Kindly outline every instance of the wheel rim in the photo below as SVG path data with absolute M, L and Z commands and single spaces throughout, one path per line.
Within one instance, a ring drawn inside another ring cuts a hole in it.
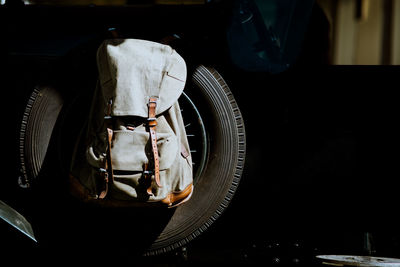
M 207 135 L 205 126 L 201 115 L 199 111 L 196 106 L 187 94 L 184 91 L 179 101 L 185 125 L 186 134 L 188 138 L 189 144 L 191 150 L 193 165 L 193 169 L 194 177 L 193 175 L 194 185 L 196 185 L 196 182 L 201 175 L 204 169 L 207 159 Z

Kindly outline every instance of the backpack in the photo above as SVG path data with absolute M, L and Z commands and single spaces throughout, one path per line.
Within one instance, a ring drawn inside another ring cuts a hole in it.
M 178 100 L 184 89 L 187 73 L 185 61 L 174 49 L 167 45 L 145 40 L 131 39 L 110 39 L 103 42 L 97 50 L 97 62 L 99 77 L 92 101 L 90 113 L 86 125 L 76 143 L 72 159 L 70 174 L 70 192 L 84 201 L 95 202 L 115 206 L 148 204 L 174 207 L 185 202 L 191 197 L 193 190 L 193 182 L 192 159 Z

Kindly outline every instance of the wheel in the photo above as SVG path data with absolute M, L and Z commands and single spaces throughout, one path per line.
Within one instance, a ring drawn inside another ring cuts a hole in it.
M 206 140 L 198 137 L 197 142 L 206 142 L 205 146 L 200 145 L 189 138 L 189 142 L 192 150 L 199 147 L 203 150 L 200 157 L 195 153 L 193 156 L 194 160 L 200 166 L 195 170 L 194 187 L 194 192 L 190 201 L 177 209 L 169 222 L 145 254 L 152 255 L 172 250 L 185 244 L 206 230 L 222 213 L 228 205 L 234 194 L 241 178 L 245 157 L 245 128 L 239 108 L 228 86 L 216 69 L 200 66 L 192 73 L 192 80 L 188 85 L 185 91 L 198 113 L 200 125 L 204 125 Z M 187 120 L 187 115 L 184 111 L 183 118 Z M 201 135 L 201 131 L 195 130 L 199 135 Z M 191 129 L 186 129 L 189 134 Z
M 98 209 L 73 201 L 61 192 L 66 191 L 65 184 L 75 140 L 85 123 L 85 116 L 88 112 L 92 91 L 74 90 L 80 94 L 68 97 L 47 88 L 36 89 L 23 123 L 23 132 L 20 157 L 24 164 L 25 176 L 24 181 L 39 180 L 36 186 L 39 207 L 34 224 L 39 232 L 39 242 L 43 241 L 51 246 L 58 242 L 64 246 L 72 243 L 76 246 L 83 245 L 89 240 L 94 251 L 97 244 L 112 243 L 115 249 L 123 248 L 133 251 L 130 247 L 135 246 L 141 255 L 156 255 L 170 251 L 184 245 L 206 230 L 222 213 L 229 204 L 240 181 L 245 158 L 245 128 L 239 108 L 227 84 L 216 70 L 199 65 L 192 73 L 192 79 L 187 81 L 185 92 L 179 100 L 194 163 L 194 192 L 189 202 L 174 209 L 163 210 L 145 209 Z M 52 123 L 40 128 L 41 134 L 33 136 L 27 134 L 50 118 Z M 56 96 L 59 108 L 56 113 L 47 107 Z M 48 147 L 44 158 L 42 149 Z M 40 110 L 47 111 L 36 117 Z M 51 224 L 55 220 L 59 221 L 57 225 Z M 142 242 L 131 242 L 138 239 Z M 56 238 L 53 232 L 58 232 Z M 59 99 L 63 95 L 65 99 Z

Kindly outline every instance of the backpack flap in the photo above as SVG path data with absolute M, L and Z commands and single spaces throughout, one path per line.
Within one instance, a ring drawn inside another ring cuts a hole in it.
M 156 116 L 165 111 L 175 103 L 183 91 L 185 84 L 187 72 L 185 62 L 181 56 L 173 49 L 169 46 L 145 40 L 131 39 L 112 39 L 104 41 L 98 50 L 97 56 L 100 84 L 105 106 L 112 99 L 111 116 L 134 116 L 147 117 L 148 113 L 148 108 L 147 104 L 150 97 L 157 95 L 158 99 Z

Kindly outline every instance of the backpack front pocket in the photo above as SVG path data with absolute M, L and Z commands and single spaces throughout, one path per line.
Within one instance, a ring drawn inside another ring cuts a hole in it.
M 145 164 L 149 163 L 149 158 L 151 161 L 152 153 L 149 137 L 149 133 L 143 127 L 139 127 L 132 131 L 128 130 L 120 130 L 114 131 L 113 140 L 111 150 L 112 165 L 114 170 L 129 171 L 142 171 Z M 176 136 L 172 133 L 165 133 L 157 132 L 157 144 L 160 166 L 160 170 L 164 170 L 170 168 L 175 159 L 178 152 L 178 142 Z

